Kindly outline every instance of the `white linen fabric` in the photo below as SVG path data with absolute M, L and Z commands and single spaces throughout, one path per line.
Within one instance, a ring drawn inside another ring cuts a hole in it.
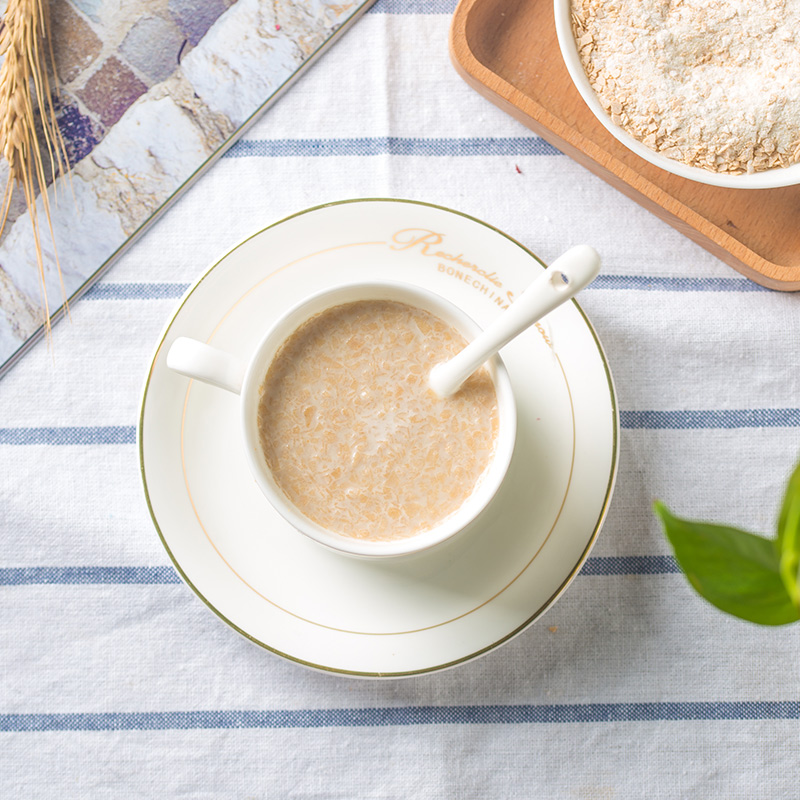
M 582 798 L 797 798 L 800 627 L 762 628 L 727 617 L 697 596 L 676 568 L 650 504 L 658 497 L 681 515 L 727 522 L 767 535 L 773 531 L 786 480 L 800 452 L 800 297 L 760 289 L 525 129 L 470 89 L 449 64 L 447 38 L 454 2 L 381 0 L 123 258 L 53 331 L 51 347 L 41 342 L 0 381 L 0 790 L 3 797 Z M 441 673 L 401 680 L 355 680 L 305 669 L 254 646 L 215 618 L 179 579 L 152 526 L 142 493 L 135 440 L 140 393 L 156 341 L 183 290 L 226 249 L 272 221 L 318 203 L 353 197 L 408 197 L 454 208 L 496 225 L 549 262 L 572 244 L 589 243 L 603 255 L 603 275 L 579 300 L 602 340 L 615 378 L 621 412 L 621 462 L 610 514 L 588 562 L 562 599 L 531 629 L 481 659 Z

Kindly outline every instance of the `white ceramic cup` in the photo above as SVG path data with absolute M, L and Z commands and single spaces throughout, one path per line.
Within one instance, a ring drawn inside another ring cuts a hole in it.
M 408 537 L 387 541 L 372 541 L 353 538 L 328 530 L 302 514 L 275 482 L 260 445 L 257 418 L 260 390 L 270 365 L 281 346 L 303 323 L 324 310 L 346 303 L 363 300 L 392 300 L 414 306 L 434 314 L 457 330 L 470 342 L 481 331 L 480 327 L 457 306 L 433 292 L 411 285 L 392 282 L 371 282 L 344 285 L 314 294 L 291 309 L 269 329 L 247 362 L 204 343 L 183 336 L 175 340 L 168 351 L 167 366 L 178 373 L 236 393 L 240 395 L 240 423 L 248 464 L 256 483 L 273 506 L 294 528 L 318 542 L 340 552 L 362 557 L 382 557 L 406 555 L 423 551 L 448 539 L 466 528 L 484 509 L 496 494 L 505 476 L 513 453 L 516 436 L 516 407 L 509 375 L 500 357 L 496 355 L 486 363 L 495 386 L 498 403 L 498 432 L 492 461 L 474 490 L 457 511 L 429 529 Z

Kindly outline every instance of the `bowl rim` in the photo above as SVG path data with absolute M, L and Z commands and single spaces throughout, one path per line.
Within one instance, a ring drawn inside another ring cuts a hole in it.
M 588 79 L 580 59 L 571 23 L 572 0 L 554 0 L 554 13 L 556 32 L 561 54 L 572 81 L 582 98 L 593 114 L 609 133 L 630 150 L 653 165 L 677 176 L 707 185 L 738 189 L 765 189 L 785 187 L 800 184 L 800 163 L 753 173 L 735 175 L 713 172 L 666 157 L 646 146 L 610 119 Z

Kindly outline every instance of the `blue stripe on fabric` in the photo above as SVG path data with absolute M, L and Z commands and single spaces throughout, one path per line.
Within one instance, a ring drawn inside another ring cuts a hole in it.
M 136 426 L 73 426 L 71 427 L 36 427 L 0 428 L 0 445 L 15 445 L 19 446 L 36 445 L 69 446 L 84 445 L 108 445 L 133 444 L 136 440 Z
M 651 555 L 649 556 L 617 556 L 595 557 L 588 558 L 584 564 L 579 574 L 585 576 L 641 575 L 668 574 L 680 573 L 680 569 L 674 557 L 662 555 Z
M 422 14 L 445 14 L 450 15 L 454 13 L 458 0 L 378 0 L 375 4 L 368 9 L 367 13 L 377 13 L 403 15 Z
M 378 137 L 322 139 L 239 140 L 226 151 L 223 158 L 264 157 L 268 158 L 297 157 L 336 157 L 385 155 L 438 157 L 451 156 L 508 156 L 537 155 L 546 156 L 561 155 L 560 151 L 541 138 L 533 136 L 505 138 L 418 138 Z
M 767 408 L 758 409 L 679 410 L 665 411 L 620 411 L 620 426 L 625 429 L 670 430 L 705 429 L 776 428 L 800 427 L 800 408 Z
M 93 300 L 137 300 L 174 299 L 182 297 L 189 287 L 189 283 L 99 283 L 92 286 L 84 295 L 84 299 Z
M 71 566 L 15 567 L 0 568 L 0 586 L 59 585 L 131 585 L 135 584 L 156 585 L 181 583 L 177 573 L 170 565 L 156 566 Z M 587 560 L 579 573 L 584 576 L 646 575 L 676 573 L 680 571 L 673 557 L 658 556 L 620 556 L 592 557 Z
M 661 277 L 630 275 L 616 275 L 600 274 L 586 289 L 617 290 L 660 291 L 677 292 L 768 292 L 773 291 L 744 278 L 725 278 Z
M 738 293 L 763 292 L 773 291 L 743 278 L 720 278 L 658 277 L 634 275 L 607 275 L 601 274 L 588 286 L 586 290 L 620 290 L 688 293 L 693 292 Z M 85 299 L 114 301 L 176 299 L 182 297 L 191 285 L 187 283 L 121 283 L 105 282 L 93 285 L 84 295 Z
M 418 726 L 423 725 L 462 725 L 491 724 L 495 725 L 695 721 L 794 720 L 800 719 L 800 701 L 719 701 L 715 702 L 665 702 L 584 704 L 431 706 L 268 710 L 228 710 L 92 713 L 0 714 L 0 732 L 198 730 L 209 729 L 261 729 Z
M 775 409 L 748 409 L 645 411 L 624 410 L 620 412 L 620 424 L 623 429 L 672 430 L 762 428 L 791 428 L 800 427 L 800 408 L 779 408 Z M 41 445 L 64 446 L 133 444 L 136 440 L 136 426 L 66 427 L 0 428 L 0 445 Z
M 49 585 L 110 585 L 141 584 L 152 585 L 180 583 L 180 578 L 172 566 L 77 566 L 11 567 L 0 568 L 0 586 Z

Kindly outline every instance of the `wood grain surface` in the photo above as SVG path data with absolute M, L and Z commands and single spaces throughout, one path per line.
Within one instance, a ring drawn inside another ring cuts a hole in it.
M 555 30 L 552 0 L 460 0 L 450 28 L 450 52 L 455 67 L 468 84 L 566 154 L 664 220 L 754 282 L 781 291 L 800 291 L 800 186 L 754 190 L 720 188 L 677 177 L 644 161 L 617 141 L 595 118 L 573 85 L 560 53 Z

